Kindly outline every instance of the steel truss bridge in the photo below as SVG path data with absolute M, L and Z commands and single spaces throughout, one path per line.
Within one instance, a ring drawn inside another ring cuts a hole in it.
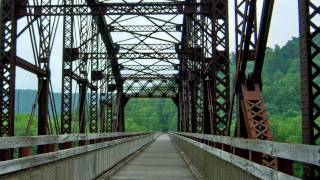
M 184 154 L 187 164 L 192 164 L 203 179 L 293 179 L 293 162 L 304 163 L 304 179 L 319 179 L 320 175 L 320 116 L 320 87 L 319 83 L 320 71 L 319 57 L 320 53 L 320 2 L 316 0 L 299 0 L 299 17 L 301 49 L 302 144 L 290 144 L 273 142 L 273 138 L 261 91 L 263 90 L 262 73 L 267 43 L 274 5 L 274 0 L 262 0 L 262 9 L 257 9 L 258 0 L 129 0 L 0 0 L 0 96 L 0 179 L 16 178 L 21 179 L 35 178 L 46 179 L 88 179 L 103 178 L 122 162 L 140 151 L 156 154 L 155 148 L 168 153 L 165 149 L 172 143 Z M 178 110 L 177 131 L 169 134 L 171 140 L 157 133 L 142 133 L 125 132 L 125 123 L 124 110 L 129 98 L 171 98 Z M 38 82 L 36 99 L 32 106 L 32 116 L 37 116 L 37 136 L 30 136 L 30 122 L 24 136 L 15 136 L 15 121 L 16 73 L 17 67 L 34 75 Z M 53 93 L 53 75 L 59 73 L 62 77 L 62 85 L 61 110 L 57 110 Z M 235 4 L 235 31 L 230 32 L 229 12 L 230 3 Z M 234 77 L 230 77 L 230 51 L 235 51 L 236 57 Z M 229 50 L 230 33 L 235 33 L 236 50 Z M 52 63 L 57 63 L 62 65 L 62 71 L 52 70 Z M 236 125 L 235 134 L 231 133 L 232 124 Z M 62 48 L 61 56 L 56 55 Z M 159 153 L 166 158 L 166 153 Z

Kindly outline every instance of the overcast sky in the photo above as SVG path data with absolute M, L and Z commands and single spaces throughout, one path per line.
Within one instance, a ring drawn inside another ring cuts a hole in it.
M 275 0 L 275 5 L 271 27 L 271 29 L 268 44 L 269 47 L 274 47 L 275 44 L 282 46 L 289 40 L 294 36 L 298 36 L 298 13 L 297 0 Z M 51 62 L 52 76 L 53 87 L 55 92 L 61 92 L 61 64 L 62 38 L 62 33 L 59 31 L 57 40 L 54 49 Z M 16 89 L 37 89 L 37 77 L 20 69 L 17 69 L 17 78 L 16 80 L 17 84 Z M 31 59 L 32 57 L 31 45 L 26 42 L 29 35 L 25 33 L 26 34 L 24 38 L 22 37 L 20 41 L 18 41 L 18 56 L 23 54 L 23 58 L 27 54 Z M 229 0 L 230 11 L 230 51 L 234 51 L 235 34 L 234 29 L 234 4 L 233 0 Z M 261 1 L 258 1 L 258 6 L 261 10 Z

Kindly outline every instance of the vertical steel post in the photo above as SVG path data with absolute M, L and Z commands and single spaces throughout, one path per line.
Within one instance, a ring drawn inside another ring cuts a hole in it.
M 204 111 L 203 118 L 204 119 L 203 126 L 203 133 L 206 134 L 212 134 L 212 126 L 211 117 L 213 113 L 212 114 L 211 108 L 212 110 L 212 106 L 210 103 L 210 99 L 212 99 L 212 97 L 211 80 L 207 79 L 204 79 L 203 86 L 204 91 L 203 94 L 203 100 L 204 98 L 203 107 Z
M 72 105 L 72 83 L 73 61 L 75 59 L 75 55 L 76 53 L 74 48 L 73 50 L 74 36 L 73 37 L 74 29 L 74 17 L 65 15 L 64 17 L 63 28 L 64 33 L 63 34 L 63 60 L 62 64 L 63 64 L 62 84 L 62 88 L 61 121 L 61 133 L 64 134 L 71 134 L 72 132 L 72 110 L 73 112 Z M 70 143 L 65 143 L 62 145 L 62 149 L 67 148 L 69 148 L 73 145 Z M 65 0 L 65 5 L 73 5 L 73 0 Z M 73 9 L 70 10 L 73 11 Z
M 117 125 L 117 131 L 120 132 L 124 132 L 125 130 L 125 107 L 128 101 L 127 97 L 126 99 L 124 92 L 123 94 L 123 91 L 118 91 L 118 103 L 117 107 L 118 106 Z
M 227 135 L 227 116 L 229 111 L 230 101 L 230 89 L 229 50 L 229 39 L 228 4 L 228 0 L 216 0 L 212 2 L 212 7 L 213 11 L 212 20 L 212 36 L 213 34 L 212 46 L 214 66 L 213 75 L 213 83 L 212 83 L 214 90 L 213 97 L 213 134 L 222 135 Z
M 15 81 L 16 59 L 16 42 L 17 24 L 17 20 L 15 16 L 15 8 L 17 1 L 15 0 L 1 0 L 0 3 L 0 60 L 0 79 L 1 83 L 0 88 L 0 108 L 0 137 L 9 136 L 14 136 L 14 112 L 15 90 Z M 0 150 L 0 160 L 8 160 L 13 158 L 13 150 Z
M 45 70 L 49 76 L 45 77 L 38 77 L 38 92 L 39 90 L 38 104 L 39 108 L 38 109 L 38 135 L 47 135 L 48 133 L 48 118 L 49 110 L 48 112 L 49 106 L 48 108 L 49 100 L 49 92 L 50 70 L 50 61 L 51 47 L 50 43 L 51 41 L 50 37 L 52 32 L 51 31 L 51 22 L 50 17 L 46 16 L 41 16 L 39 20 L 39 25 L 40 31 L 39 29 L 40 39 L 40 51 L 39 56 L 40 64 L 41 68 Z M 42 146 L 38 146 L 38 152 L 39 154 L 49 152 L 51 148 L 47 145 L 40 145 Z M 49 0 L 41 0 L 41 4 L 44 5 L 51 5 L 51 1 Z
M 111 86 L 112 84 L 111 78 L 110 76 L 111 70 L 112 69 L 108 68 L 107 73 L 108 73 L 107 82 L 106 102 L 106 105 L 104 105 L 103 103 L 102 108 L 105 107 L 106 115 L 105 119 L 106 131 L 108 132 L 112 132 L 116 130 L 113 128 L 115 123 L 114 121 L 115 119 L 113 118 L 114 110 L 115 106 L 114 99 L 116 99 L 114 92 L 114 91 Z M 109 63 L 107 64 L 109 65 Z M 111 66 L 107 66 L 109 67 Z M 103 111 L 104 113 L 104 110 Z
M 239 66 L 240 54 L 241 49 L 242 50 L 243 46 L 243 42 L 240 41 L 245 38 L 244 37 L 246 32 L 245 26 L 248 19 L 248 10 L 247 6 L 250 2 L 252 0 L 235 0 L 235 22 L 236 28 L 235 26 L 236 48 L 236 66 Z M 243 115 L 241 108 L 240 98 L 238 94 L 237 94 L 235 98 L 236 109 L 237 115 L 236 132 L 236 136 L 241 137 L 246 137 L 246 133 Z M 256 48 L 257 36 L 256 14 L 254 14 L 254 23 L 252 27 L 253 36 L 250 39 L 249 46 L 250 50 L 250 54 L 253 54 Z M 228 122 L 228 132 L 230 132 L 230 128 L 231 122 Z M 257 8 L 255 7 L 250 7 L 253 8 Z M 228 120 L 231 121 L 231 118 Z M 237 80 L 240 81 L 240 79 Z
M 204 104 L 204 95 L 203 97 L 204 91 L 203 80 L 198 80 L 196 84 L 196 90 L 195 94 L 196 98 L 195 104 L 196 108 L 195 107 L 196 113 L 195 111 L 196 117 L 196 125 L 195 132 L 198 133 L 203 133 L 204 130 L 203 129 L 205 119 L 204 118 L 204 109 L 203 109 L 205 105 Z
M 302 139 L 304 144 L 319 145 L 320 133 L 319 119 L 320 115 L 320 104 L 318 100 L 320 91 L 319 78 L 319 72 L 320 66 L 318 61 L 320 45 L 319 41 L 320 31 L 320 25 L 318 19 L 320 12 L 320 8 L 319 4 L 314 1 L 310 0 L 299 0 L 300 33 L 300 37 L 301 73 L 301 85 L 302 125 Z M 305 164 L 304 167 L 304 179 L 320 179 L 320 168 L 317 166 Z
M 106 131 L 108 132 L 112 132 L 113 130 L 112 126 L 113 124 L 113 107 L 114 109 L 113 101 L 113 97 L 114 97 L 113 93 L 108 91 L 107 94 L 107 102 L 106 106 L 103 105 L 104 108 L 105 106 L 106 115 L 105 119 Z M 104 113 L 104 110 L 103 111 Z
M 88 78 L 88 71 L 87 66 L 89 58 L 88 55 L 84 55 L 86 56 L 80 57 L 79 62 L 77 69 L 79 69 L 80 76 L 83 80 L 85 82 L 78 82 L 79 88 L 79 133 L 85 133 L 87 122 L 86 114 L 87 96 L 87 90 L 89 81 Z M 89 33 L 88 28 L 89 24 L 88 23 L 88 16 L 81 15 L 79 19 L 80 19 L 79 24 L 79 36 L 81 44 L 85 44 L 81 46 L 80 45 L 79 51 L 85 53 L 89 51 L 88 44 L 86 37 Z M 80 146 L 85 144 L 84 140 L 79 142 Z M 82 3 L 86 3 L 83 0 Z
M 39 78 L 38 83 L 38 88 L 39 92 L 38 103 L 39 107 L 38 114 L 38 135 L 47 135 L 48 133 L 48 116 L 49 92 L 49 80 L 46 78 Z M 47 145 L 40 145 L 42 146 L 38 146 L 38 152 L 39 154 L 48 152 L 49 150 Z
M 90 95 L 90 120 L 89 129 L 90 133 L 97 133 L 98 131 L 98 88 L 91 88 Z M 98 54 L 99 50 L 99 42 L 98 44 L 99 39 L 97 35 L 93 35 L 96 33 L 98 33 L 97 25 L 96 25 L 94 21 L 93 20 L 91 25 L 92 31 L 92 36 L 93 36 L 91 42 L 92 50 L 91 50 L 93 54 Z M 91 59 L 91 82 L 94 86 L 98 86 L 100 78 L 95 78 L 94 76 L 95 72 L 98 77 L 97 73 L 99 73 L 99 61 L 100 60 L 92 58 L 94 59 Z M 104 125 L 102 125 L 101 128 L 103 129 Z
M 191 80 L 189 83 L 190 102 L 190 110 L 189 115 L 190 113 L 191 132 L 193 133 L 197 133 L 197 123 L 196 104 L 197 97 L 196 96 L 196 82 L 195 82 Z
M 94 88 L 95 89 L 91 89 L 90 94 L 90 120 L 89 129 L 90 133 L 97 133 L 98 131 L 98 90 Z
M 85 84 L 79 84 L 79 133 L 85 133 L 86 120 L 85 116 L 86 118 L 85 112 L 86 100 L 87 88 Z
M 182 132 L 183 130 L 183 124 L 182 126 L 184 117 L 183 112 L 184 112 L 183 109 L 184 108 L 183 105 L 183 92 L 182 77 L 183 76 L 179 75 L 179 79 L 178 92 L 178 99 L 179 97 L 178 104 L 178 119 L 179 117 L 177 125 L 178 126 L 177 128 L 178 132 Z M 180 75 L 181 73 L 181 69 L 179 73 Z M 180 66 L 181 68 L 181 64 L 180 62 Z

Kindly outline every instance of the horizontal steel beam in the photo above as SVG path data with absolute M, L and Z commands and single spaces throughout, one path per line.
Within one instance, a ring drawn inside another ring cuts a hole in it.
M 80 76 L 79 75 L 75 73 L 71 73 L 71 74 L 67 71 L 66 70 L 65 75 L 72 77 L 71 78 L 76 81 L 80 84 L 86 84 L 89 88 L 94 90 L 97 89 L 97 86 L 96 86 L 90 82 L 89 81 L 88 79 L 85 79 Z
M 118 56 L 119 59 L 178 59 L 178 55 L 175 53 L 119 53 Z
M 25 60 L 20 57 L 17 56 L 16 59 L 16 65 L 21 68 L 38 76 L 47 77 L 49 76 L 47 75 L 49 75 L 47 71 L 42 69 L 31 63 Z
M 106 59 L 110 56 L 107 55 L 117 55 L 117 58 L 120 59 L 178 59 L 178 54 L 176 53 L 115 53 L 109 52 L 111 53 L 82 53 L 78 54 L 82 57 L 85 57 L 85 59 Z M 188 55 L 186 54 L 185 54 L 186 56 Z
M 125 81 L 124 86 L 124 92 L 126 97 L 137 97 L 142 98 L 140 97 L 153 98 L 175 98 L 177 95 L 178 86 L 175 79 L 157 79 L 151 80 L 153 79 L 145 80 L 141 80 L 135 79 L 137 80 L 129 81 Z
M 132 93 L 131 94 L 129 93 L 125 93 L 125 97 L 128 98 L 175 98 L 178 96 L 174 93 L 166 94 L 150 94 L 152 95 L 144 94 L 138 94 L 140 93 L 136 94 Z
M 114 32 L 181 32 L 182 30 L 182 25 L 167 25 L 163 26 L 149 25 L 127 25 L 125 26 L 111 26 L 109 27 L 109 31 Z
M 120 51 L 121 49 L 125 49 L 142 50 L 155 50 L 159 51 L 164 50 L 176 50 L 176 47 L 179 45 L 173 44 L 118 44 L 119 48 L 120 46 Z
M 91 8 L 87 5 L 39 5 L 35 6 L 33 5 L 21 6 L 17 6 L 17 11 L 16 15 L 20 17 L 23 16 L 62 16 L 66 15 L 70 16 L 85 15 L 95 15 L 93 16 L 102 15 L 137 15 L 160 14 L 212 14 L 212 11 L 210 11 L 210 8 L 203 8 L 207 6 L 212 6 L 208 3 L 196 3 L 178 2 L 158 3 L 106 3 L 96 4 L 91 6 Z M 199 7 L 202 11 L 198 11 Z M 25 11 L 26 8 L 29 11 Z
M 178 76 L 174 75 L 164 75 L 158 74 L 160 75 L 156 74 L 155 75 L 145 74 L 122 74 L 122 78 L 125 80 L 157 80 L 161 81 L 166 80 L 174 80 L 178 79 Z
M 141 71 L 148 70 L 157 71 L 174 70 L 178 70 L 177 67 L 176 65 L 176 67 L 171 65 L 123 65 L 123 70 L 128 70 Z

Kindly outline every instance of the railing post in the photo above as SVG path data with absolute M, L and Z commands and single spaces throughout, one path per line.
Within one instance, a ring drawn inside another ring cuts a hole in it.
M 32 147 L 23 147 L 19 148 L 19 158 L 27 157 L 32 155 Z

